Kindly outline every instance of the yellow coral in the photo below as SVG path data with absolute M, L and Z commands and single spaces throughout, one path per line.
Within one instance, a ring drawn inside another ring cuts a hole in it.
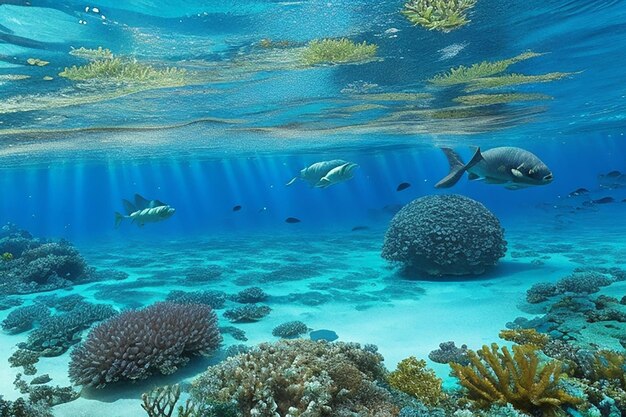
M 614 380 L 619 381 L 623 388 L 626 388 L 626 355 L 610 350 L 601 350 L 594 355 L 594 368 L 593 366 L 594 379 L 601 380 L 599 379 L 610 380 L 608 381 Z
M 499 333 L 499 337 L 505 340 L 510 341 L 516 343 L 520 345 L 528 345 L 533 346 L 537 348 L 543 348 L 547 344 L 550 339 L 548 335 L 538 332 L 534 329 L 515 329 L 513 330 L 503 330 Z
M 390 386 L 413 396 L 426 405 L 436 405 L 444 398 L 444 394 L 442 390 L 442 380 L 437 378 L 433 370 L 426 368 L 426 362 L 423 360 L 419 360 L 414 357 L 410 357 L 399 362 L 396 370 L 390 373 L 387 379 Z
M 468 398 L 481 408 L 488 408 L 495 404 L 502 405 L 509 403 L 518 410 L 534 415 L 553 416 L 559 413 L 561 405 L 568 404 L 576 405 L 582 401 L 566 393 L 558 387 L 561 374 L 561 363 L 557 361 L 548 361 L 540 370 L 539 361 L 536 349 L 531 346 L 512 346 L 513 356 L 505 346 L 500 349 L 494 342 L 490 347 L 484 346 L 478 352 L 468 351 L 470 365 L 462 365 L 451 362 L 453 373 L 459 380 L 461 385 L 468 390 Z

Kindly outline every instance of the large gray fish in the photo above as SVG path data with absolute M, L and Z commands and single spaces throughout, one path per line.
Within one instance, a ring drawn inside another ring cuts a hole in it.
M 533 153 L 517 147 L 499 147 L 490 149 L 481 154 L 479 147 L 469 162 L 465 165 L 458 154 L 450 148 L 442 148 L 450 165 L 450 173 L 435 185 L 436 188 L 449 188 L 456 184 L 466 171 L 468 173 L 468 180 L 480 179 L 489 184 L 497 184 L 504 185 L 506 189 L 514 190 L 534 186 L 549 184 L 553 179 L 553 174 L 545 164 Z
M 286 184 L 288 186 L 293 184 L 298 179 L 308 182 L 311 187 L 319 187 L 323 188 L 341 181 L 342 180 L 351 179 L 350 172 L 357 166 L 344 160 L 336 159 L 338 160 L 323 161 L 315 163 L 301 170 L 300 175 L 295 177 Z M 344 171 L 343 178 L 340 172 L 336 171 L 334 172 L 332 177 L 323 179 L 335 169 L 342 166 L 352 166 L 352 167 Z
M 170 217 L 175 213 L 175 209 L 168 205 L 163 203 L 158 200 L 148 200 L 138 194 L 135 194 L 133 203 L 125 199 L 122 200 L 127 215 L 123 215 L 117 211 L 115 214 L 115 227 L 117 228 L 124 219 L 127 218 L 141 227 L 146 223 L 156 222 L 164 220 Z

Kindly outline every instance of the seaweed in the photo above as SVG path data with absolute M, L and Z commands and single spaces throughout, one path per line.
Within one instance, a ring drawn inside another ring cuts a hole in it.
M 475 91 L 485 89 L 499 88 L 532 83 L 540 83 L 549 82 L 562 79 L 569 76 L 576 74 L 572 72 L 554 72 L 550 73 L 537 75 L 510 74 L 494 77 L 485 77 L 472 80 L 466 90 L 467 91 Z
M 467 95 L 454 98 L 453 101 L 466 105 L 473 105 L 475 106 L 486 105 L 505 104 L 514 102 L 533 101 L 548 100 L 553 98 L 545 94 L 524 93 L 500 93 L 498 94 L 479 94 Z
M 75 56 L 86 59 L 91 60 L 113 59 L 113 53 L 107 48 L 103 48 L 100 46 L 96 49 L 92 49 L 81 47 L 76 49 L 72 48 L 69 54 Z
M 374 44 L 368 44 L 367 42 L 357 43 L 345 38 L 339 39 L 328 39 L 314 40 L 309 43 L 302 53 L 303 59 L 306 65 L 329 64 L 351 63 L 367 61 L 372 59 L 376 54 L 378 47 Z
M 475 6 L 477 0 L 410 0 L 405 4 L 402 12 L 411 23 L 415 25 L 419 25 L 427 29 L 448 32 L 463 26 L 470 22 L 467 15 L 468 11 Z

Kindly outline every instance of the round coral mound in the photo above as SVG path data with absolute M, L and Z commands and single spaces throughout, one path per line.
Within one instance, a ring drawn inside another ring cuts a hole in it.
M 481 203 L 461 195 L 434 195 L 417 199 L 406 205 L 394 216 L 386 233 L 382 253 L 382 257 L 388 260 L 400 262 L 409 269 L 437 276 L 444 275 L 464 275 L 481 274 L 489 267 L 495 265 L 506 252 L 506 243 L 503 230 L 498 219 Z

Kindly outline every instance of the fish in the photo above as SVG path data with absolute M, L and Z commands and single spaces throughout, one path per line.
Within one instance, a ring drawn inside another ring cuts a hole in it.
M 348 162 L 340 159 L 324 161 L 317 162 L 301 170 L 299 175 L 290 180 L 285 186 L 289 186 L 299 179 L 308 182 L 311 187 L 316 187 L 320 186 L 320 181 L 335 168 L 348 164 Z
M 302 222 L 301 221 L 301 220 L 297 218 L 293 217 L 289 217 L 285 219 L 285 222 L 288 223 L 293 224 Z
M 456 184 L 466 171 L 468 173 L 468 180 L 482 179 L 486 184 L 499 184 L 510 190 L 520 189 L 532 186 L 545 185 L 551 183 L 553 179 L 553 174 L 545 164 L 536 156 L 530 152 L 516 147 L 499 147 L 486 150 L 483 154 L 478 147 L 469 163 L 464 164 L 458 154 L 450 148 L 441 148 L 448 160 L 450 167 L 450 173 L 436 184 L 435 188 L 449 188 Z
M 325 188 L 332 185 L 352 179 L 354 175 L 353 172 L 358 166 L 357 164 L 349 162 L 345 163 L 332 169 L 322 178 L 319 181 L 314 187 L 321 188 Z
M 606 204 L 615 202 L 615 200 L 614 198 L 609 196 L 610 197 L 605 197 L 598 199 L 590 201 L 595 204 Z
M 579 188 L 569 193 L 568 196 L 571 197 L 579 196 L 588 194 L 589 192 L 589 190 L 585 188 Z
M 121 223 L 124 219 L 129 219 L 140 227 L 143 227 L 147 223 L 162 221 L 172 216 L 175 212 L 174 208 L 158 200 L 148 200 L 138 194 L 134 195 L 134 204 L 124 198 L 122 201 L 127 215 L 123 215 L 120 213 L 115 211 L 115 228 L 119 227 Z
M 356 226 L 352 228 L 351 231 L 360 231 L 369 230 L 369 227 L 367 226 Z
M 614 170 L 607 173 L 608 174 L 601 175 L 602 177 L 615 178 L 621 177 L 623 175 L 620 171 L 616 170 Z
M 232 211 L 237 212 L 235 211 L 240 211 L 242 208 L 242 206 L 240 205 L 235 205 L 232 209 Z
M 397 186 L 396 191 L 402 191 L 412 186 L 411 185 L 411 184 L 406 182 L 402 182 L 404 183 L 401 183 Z

